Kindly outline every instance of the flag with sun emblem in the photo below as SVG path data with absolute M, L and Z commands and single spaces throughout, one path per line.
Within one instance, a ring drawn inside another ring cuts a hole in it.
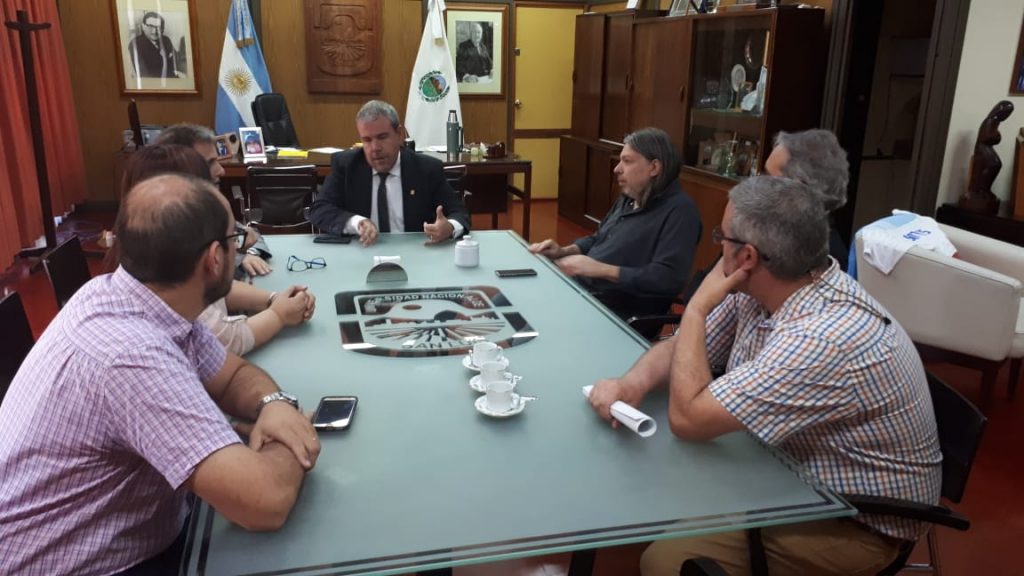
M 272 91 L 270 80 L 259 42 L 254 32 L 252 19 L 246 0 L 232 0 L 224 42 L 218 78 L 218 87 L 216 107 L 216 132 L 220 134 L 237 132 L 239 127 L 256 126 L 250 105 L 257 95 Z
M 462 115 L 454 67 L 448 45 L 442 12 L 446 9 L 443 0 L 431 0 L 429 10 L 411 80 L 405 117 L 405 126 L 418 148 L 423 150 L 430 146 L 446 147 L 446 124 L 449 110 L 456 110 L 460 119 Z

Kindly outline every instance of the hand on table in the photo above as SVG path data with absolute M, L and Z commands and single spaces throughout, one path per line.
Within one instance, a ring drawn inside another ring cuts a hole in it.
M 540 242 L 531 244 L 528 249 L 531 253 L 540 254 L 553 260 L 556 260 L 562 257 L 563 248 L 556 243 L 553 239 L 547 239 Z
M 601 263 L 591 257 L 577 254 L 563 257 L 556 260 L 556 263 L 564 274 L 571 276 L 595 277 L 599 275 Z
M 244 271 L 250 276 L 262 276 L 270 273 L 272 270 L 268 263 L 259 256 L 248 254 L 242 258 L 241 265 Z
M 371 219 L 365 219 L 359 222 L 358 227 L 359 237 L 360 241 L 364 247 L 368 247 L 372 245 L 376 242 L 378 235 L 378 231 L 377 227 Z
M 642 401 L 643 395 L 632 391 L 621 379 L 603 379 L 596 383 L 590 393 L 588 400 L 594 411 L 603 419 L 611 424 L 613 428 L 619 427 L 620 423 L 611 416 L 610 408 L 617 400 L 635 407 Z
M 285 326 L 295 326 L 311 318 L 315 304 L 315 298 L 308 292 L 306 287 L 295 285 L 277 294 L 271 303 L 270 308 L 279 318 Z
M 313 469 L 320 452 L 320 444 L 309 417 L 286 402 L 276 401 L 265 405 L 261 411 L 255 424 L 236 424 L 235 429 L 241 433 L 247 432 L 249 437 L 249 447 L 257 451 L 264 445 L 274 441 L 279 442 L 290 449 L 305 470 Z

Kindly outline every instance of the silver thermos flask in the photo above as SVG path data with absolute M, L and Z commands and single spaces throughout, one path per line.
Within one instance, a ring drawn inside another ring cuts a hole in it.
M 462 145 L 462 129 L 459 124 L 458 117 L 456 110 L 450 110 L 446 126 L 447 130 L 446 134 L 447 138 L 446 144 L 447 152 L 449 156 L 457 157 L 461 153 Z

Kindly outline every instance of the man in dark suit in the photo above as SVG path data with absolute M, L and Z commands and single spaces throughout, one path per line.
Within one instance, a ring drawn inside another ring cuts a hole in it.
M 471 22 L 470 38 L 460 43 L 457 50 L 456 59 L 457 76 L 460 82 L 475 83 L 490 76 L 493 67 L 490 51 L 482 42 L 483 32 L 482 25 L 478 22 Z
M 170 39 L 164 35 L 165 25 L 163 16 L 156 12 L 145 12 L 142 21 L 142 34 L 138 34 L 129 45 L 129 51 L 133 66 L 138 76 L 144 78 L 177 78 L 177 72 L 174 47 Z
M 331 234 L 358 234 L 363 245 L 368 247 L 376 241 L 378 233 L 423 231 L 431 244 L 458 237 L 469 230 L 469 215 L 461 199 L 445 178 L 442 161 L 410 151 L 402 146 L 401 127 L 396 110 L 389 103 L 374 100 L 366 103 L 357 114 L 356 125 L 363 147 L 336 153 L 332 157 L 331 171 L 311 209 L 310 218 L 315 226 Z

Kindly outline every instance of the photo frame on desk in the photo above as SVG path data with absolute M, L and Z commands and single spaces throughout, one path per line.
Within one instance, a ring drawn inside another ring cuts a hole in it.
M 196 0 L 109 0 L 110 4 L 122 94 L 200 94 L 199 58 L 196 29 Z
M 460 98 L 500 98 L 504 96 L 505 74 L 507 59 L 506 47 L 508 35 L 508 5 L 474 6 L 448 3 L 446 13 L 446 29 L 452 60 L 455 66 Z
M 218 156 L 218 160 L 224 160 L 237 158 L 239 147 L 239 138 L 237 134 L 233 133 L 227 133 L 216 136 L 215 145 Z
M 239 143 L 241 147 L 243 158 L 245 162 L 254 161 L 258 162 L 266 160 L 266 151 L 261 127 L 241 127 L 239 130 Z

